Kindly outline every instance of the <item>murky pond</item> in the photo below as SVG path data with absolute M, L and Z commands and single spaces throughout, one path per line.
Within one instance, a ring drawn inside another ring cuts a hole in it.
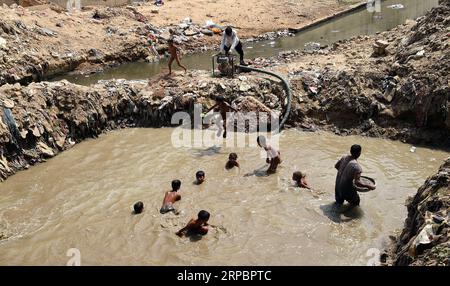
M 303 49 L 306 43 L 312 42 L 316 42 L 322 45 L 330 44 L 337 41 L 359 35 L 370 35 L 380 31 L 385 31 L 405 22 L 408 19 L 414 19 L 423 15 L 433 7 L 438 6 L 438 0 L 388 0 L 380 2 L 379 10 L 374 8 L 374 12 L 370 12 L 364 7 L 359 10 L 303 31 L 297 34 L 293 37 L 281 38 L 271 41 L 266 41 L 254 43 L 245 43 L 245 47 L 246 58 L 263 57 L 269 57 L 277 55 L 280 51 Z M 84 75 L 66 75 L 53 79 L 56 80 L 66 79 L 77 84 L 87 85 L 95 83 L 99 80 L 104 79 L 122 78 L 127 79 L 145 79 L 167 70 L 167 60 L 162 60 L 158 63 L 153 63 L 137 62 L 124 64 L 116 68 L 108 69 L 101 73 L 86 76 Z M 211 51 L 190 55 L 183 57 L 182 62 L 191 69 L 211 69 L 211 56 L 217 52 Z M 402 4 L 403 8 L 399 9 L 395 9 L 388 7 L 396 4 Z
M 0 242 L 0 265 L 65 265 L 69 259 L 66 255 L 69 248 L 80 249 L 81 265 L 364 265 L 373 256 L 366 256 L 370 248 L 380 248 L 389 234 L 402 227 L 406 214 L 405 199 L 414 193 L 427 177 L 432 174 L 450 153 L 423 148 L 410 152 L 411 146 L 397 142 L 353 136 L 340 137 L 327 133 L 304 133 L 292 129 L 282 132 L 279 144 L 284 161 L 275 175 L 267 177 L 245 175 L 266 166 L 259 149 L 252 147 L 233 148 L 218 144 L 214 147 L 175 148 L 171 140 L 174 128 L 157 129 L 134 129 L 122 130 L 103 135 L 99 139 L 86 141 L 44 163 L 17 174 L 0 184 L 0 222 L 12 236 Z M 333 163 L 355 143 L 363 145 L 363 153 L 360 160 L 365 174 L 377 179 L 377 191 L 361 194 L 361 208 L 341 215 L 333 209 L 335 169 Z M 211 212 L 211 228 L 209 234 L 198 241 L 177 237 L 174 233 L 202 208 Z M 172 179 L 180 179 L 182 200 L 176 203 L 182 214 L 159 214 L 164 192 L 168 190 Z M 294 170 L 306 171 L 314 191 L 294 188 L 290 179 Z M 225 171 L 224 166 L 229 152 L 237 152 L 241 165 L 241 171 Z M 193 185 L 195 171 L 201 169 L 206 172 L 206 182 L 201 186 Z M 140 200 L 145 203 L 145 211 L 139 215 L 132 215 L 132 205 Z

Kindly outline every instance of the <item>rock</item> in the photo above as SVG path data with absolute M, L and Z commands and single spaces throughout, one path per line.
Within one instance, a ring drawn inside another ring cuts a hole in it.
M 373 49 L 372 57 L 378 57 L 387 55 L 387 51 L 386 49 L 389 44 L 388 42 L 381 40 L 376 40 L 372 47 Z
M 4 169 L 6 172 L 10 172 L 11 171 L 8 165 L 8 161 L 7 160 L 3 155 L 4 154 L 0 154 L 0 168 Z
M 184 34 L 184 35 L 188 36 L 192 36 L 196 35 L 200 33 L 197 29 L 193 28 L 190 28 L 188 29 L 183 32 Z
M 59 34 L 47 28 L 43 28 L 39 27 L 40 28 L 36 28 L 35 31 L 39 34 L 46 36 L 54 37 L 55 36 Z
M 154 14 L 159 14 L 159 9 L 151 9 L 151 13 Z
M 240 84 L 239 89 L 242 92 L 246 92 L 250 90 L 252 88 L 248 83 L 244 82 Z
M 381 40 L 376 40 L 375 44 L 380 47 L 382 48 L 386 48 L 389 44 L 387 41 Z
M 13 109 L 15 105 L 14 103 L 15 102 L 9 99 L 2 99 L 4 100 L 0 102 L 1 105 L 6 108 Z
M 214 32 L 208 29 L 201 29 L 201 33 L 208 36 L 213 36 L 214 34 Z
M 6 46 L 7 42 L 4 38 L 0 37 L 0 49 L 6 49 Z
M 55 155 L 53 151 L 49 146 L 42 142 L 39 142 L 37 145 L 38 150 L 44 154 L 44 156 L 49 157 L 53 157 Z

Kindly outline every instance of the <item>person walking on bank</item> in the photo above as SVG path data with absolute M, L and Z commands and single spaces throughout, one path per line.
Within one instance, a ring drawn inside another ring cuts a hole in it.
M 223 34 L 221 43 L 220 48 L 220 52 L 225 54 L 228 55 L 229 51 L 234 49 L 240 56 L 240 65 L 246 66 L 248 64 L 245 64 L 244 59 L 244 54 L 242 44 L 237 35 L 237 32 L 234 30 L 229 26 L 228 26 Z

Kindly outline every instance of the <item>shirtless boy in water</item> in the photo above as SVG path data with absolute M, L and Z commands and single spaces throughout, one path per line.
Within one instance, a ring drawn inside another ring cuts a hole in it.
M 230 153 L 229 156 L 229 158 L 225 166 L 226 169 L 229 170 L 235 167 L 240 167 L 238 160 L 237 162 L 238 157 L 236 153 Z
M 228 112 L 232 111 L 237 112 L 237 110 L 233 108 L 230 104 L 226 102 L 223 96 L 217 96 L 215 100 L 216 100 L 216 104 L 209 109 L 206 113 L 210 112 L 211 110 L 216 108 L 219 112 L 223 121 L 223 130 L 224 128 L 223 138 L 226 138 L 227 133 L 226 126 L 226 122 L 227 118 L 226 117 Z M 217 135 L 220 136 L 220 133 Z
M 180 59 L 178 53 L 178 48 L 179 47 L 175 46 L 173 39 L 169 39 L 168 42 L 168 49 L 170 56 L 170 58 L 168 64 L 169 70 L 169 74 L 167 75 L 171 75 L 172 71 L 172 69 L 171 67 L 174 60 L 176 60 L 177 64 L 184 69 L 185 73 L 187 70 L 187 68 L 183 65 L 180 63 Z
M 276 150 L 273 146 L 267 142 L 267 140 L 265 136 L 261 135 L 257 137 L 257 142 L 260 147 L 264 148 L 264 149 L 267 153 L 266 163 L 270 164 L 270 165 L 267 171 L 267 174 L 272 174 L 276 172 L 277 167 L 281 162 L 280 152 Z
M 306 180 L 306 174 L 302 172 L 298 171 L 297 171 L 293 173 L 292 180 L 293 180 L 297 183 L 298 187 L 302 188 L 311 189 L 311 188 Z
M 210 213 L 204 210 L 201 210 L 198 214 L 198 218 L 196 219 L 191 219 L 186 226 L 177 232 L 176 235 L 180 236 L 181 237 L 184 235 L 192 235 L 190 234 L 199 235 L 206 235 L 208 232 L 208 223 L 207 223 L 210 217 Z
M 163 202 L 162 208 L 160 209 L 160 213 L 163 214 L 173 211 L 176 215 L 178 212 L 173 206 L 173 204 L 177 201 L 181 199 L 181 196 L 176 192 L 180 189 L 181 185 L 181 181 L 179 180 L 173 180 L 172 183 L 172 190 L 167 192 L 166 193 Z

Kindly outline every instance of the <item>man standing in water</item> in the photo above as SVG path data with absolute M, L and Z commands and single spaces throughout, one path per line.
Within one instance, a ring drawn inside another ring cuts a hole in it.
M 376 188 L 372 185 L 368 184 L 364 184 L 360 179 L 361 177 L 362 169 L 357 160 L 360 157 L 362 149 L 360 145 L 351 145 L 350 155 L 343 156 L 335 165 L 335 167 L 338 171 L 336 178 L 335 191 L 335 200 L 338 205 L 342 205 L 345 200 L 349 202 L 352 206 L 358 206 L 360 202 L 360 198 L 357 192 L 353 187 L 353 180 L 356 186 L 373 190 Z

